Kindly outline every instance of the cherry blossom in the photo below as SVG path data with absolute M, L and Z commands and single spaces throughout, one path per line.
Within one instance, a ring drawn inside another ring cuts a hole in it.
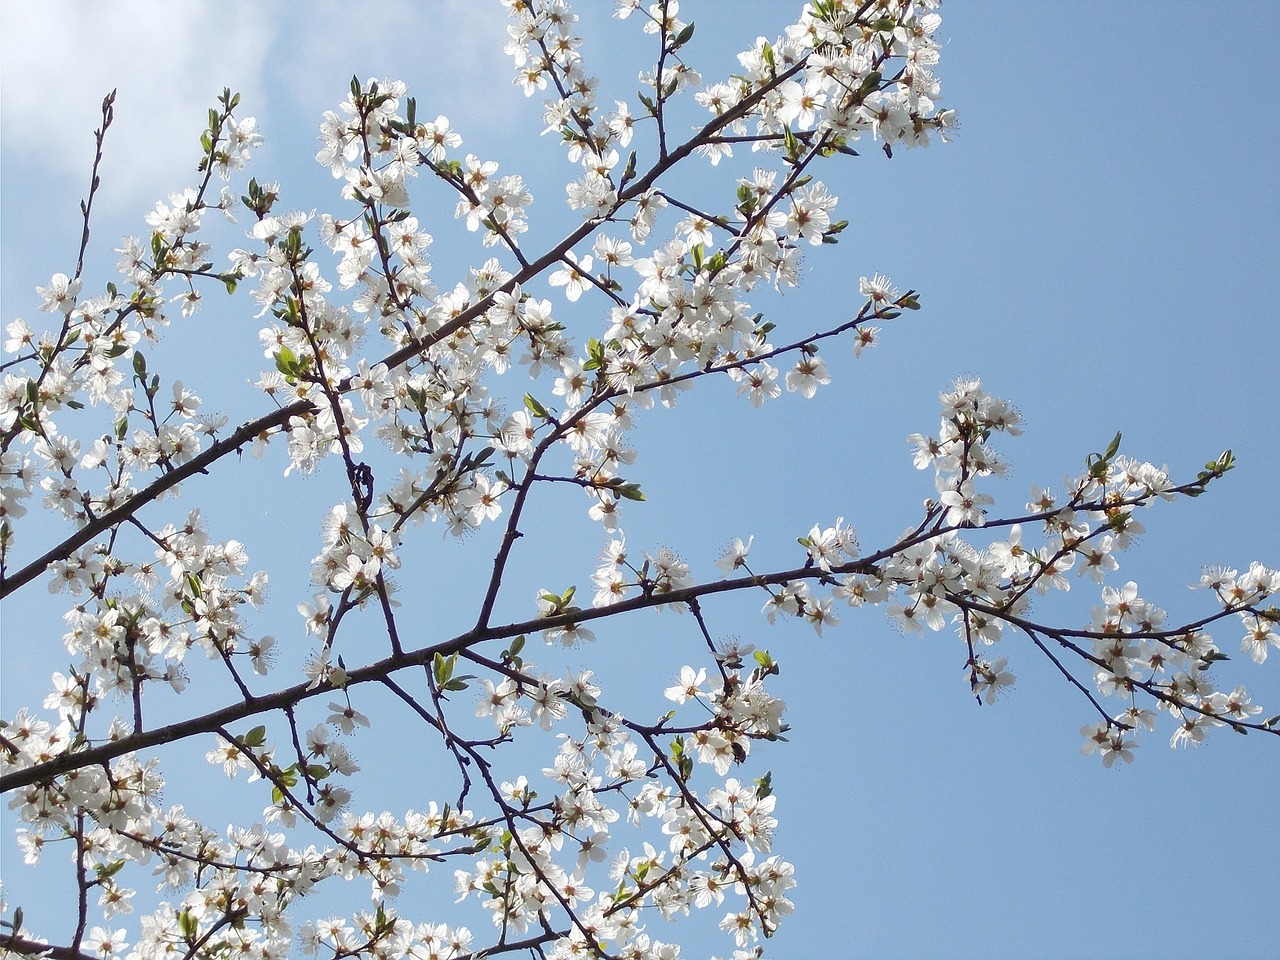
M 762 643 L 717 638 L 709 597 L 757 591 L 765 621 L 801 620 L 831 644 L 843 606 L 879 606 L 905 634 L 939 634 L 978 703 L 997 704 L 1024 671 L 1046 666 L 1081 695 L 1083 754 L 1129 763 L 1143 734 L 1166 726 L 1173 746 L 1199 745 L 1218 729 L 1277 733 L 1244 684 L 1212 677 L 1223 620 L 1258 665 L 1279 645 L 1274 604 L 1280 571 L 1207 567 L 1197 587 L 1208 611 L 1183 623 L 1116 572 L 1143 529 L 1138 510 L 1204 493 L 1234 465 L 1228 452 L 1190 479 L 1120 451 L 1119 436 L 1055 489 L 1032 487 L 1025 507 L 1003 503 L 1004 445 L 1025 428 L 1017 408 L 967 375 L 940 392 L 937 430 L 908 438 L 927 500 L 898 536 L 862 547 L 845 517 L 798 521 L 796 544 L 734 538 L 709 578 L 690 548 L 628 542 L 623 509 L 646 509 L 640 422 L 682 405 L 684 392 L 718 381 L 757 408 L 789 391 L 811 399 L 837 375 L 824 341 L 846 336 L 856 356 L 922 300 L 879 272 L 858 281 L 860 303 L 801 319 L 766 304 L 802 279 L 801 263 L 851 228 L 821 171 L 874 143 L 886 153 L 947 139 L 957 120 L 941 103 L 935 2 L 814 3 L 739 54 L 734 76 L 703 81 L 691 2 L 618 0 L 614 15 L 650 55 L 636 99 L 605 102 L 568 0 L 504 0 L 515 85 L 540 99 L 549 148 L 570 165 L 556 204 L 573 225 L 554 239 L 522 174 L 469 151 L 447 116 L 424 120 L 403 82 L 354 77 L 343 103 L 320 118 L 317 163 L 333 175 L 332 211 L 283 211 L 281 185 L 243 178 L 264 137 L 229 89 L 210 112 L 194 185 L 168 195 L 145 218 L 148 236 L 123 240 L 115 280 L 58 272 L 36 290 L 38 322 L 10 320 L 0 410 L 0 593 L 42 583 L 66 608 L 59 662 L 38 709 L 19 707 L 0 735 L 0 773 L 28 863 L 56 844 L 72 855 L 77 915 L 70 931 L 30 933 L 7 911 L 0 940 L 7 950 L 144 959 L 182 954 L 461 957 L 518 949 L 553 957 L 676 957 L 655 921 L 707 910 L 741 958 L 754 957 L 793 910 L 794 867 L 772 849 L 785 809 L 761 760 L 790 729 L 773 680 L 782 667 Z M 336 477 L 334 500 L 309 523 L 287 522 L 313 559 L 303 597 L 282 597 L 296 628 L 261 635 L 256 613 L 273 602 L 245 543 L 173 497 L 248 448 L 278 457 L 285 484 Z M 241 423 L 202 417 L 193 379 L 159 368 L 164 330 L 243 284 L 260 329 L 259 413 Z M 691 644 L 678 669 L 624 709 L 613 689 L 577 660 L 641 609 Z M 537 570 L 543 589 L 517 597 L 511 583 L 532 511 L 562 491 L 605 535 L 594 570 Z M 227 825 L 197 822 L 178 801 L 191 784 L 165 778 L 172 752 L 198 743 L 211 777 L 238 778 L 256 807 Z M 418 527 L 494 546 L 462 624 L 452 596 L 437 596 Z M 429 771 L 418 808 L 381 811 L 356 754 L 390 744 L 407 778 Z M 434 871 L 488 914 L 489 930 L 412 918 L 416 875 Z M 1042 618 L 1036 603 L 1073 586 L 1091 608 L 1066 626 Z M 71 530 L 33 548 L 29 501 L 36 490 Z M 238 198 L 244 248 L 215 251 L 205 213 L 230 213 Z M 429 251 L 446 239 L 480 254 L 456 277 L 438 276 Z M 709 201 L 675 170 L 719 166 L 727 192 Z M 304 894 L 338 889 L 351 910 L 317 918 Z M 192 687 L 224 698 L 174 722 Z M 100 161 L 114 105 L 108 97 L 96 143 Z M 214 198 L 212 174 L 235 184 Z

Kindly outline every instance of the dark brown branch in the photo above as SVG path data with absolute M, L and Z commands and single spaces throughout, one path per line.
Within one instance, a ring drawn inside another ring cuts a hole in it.
M 306 401 L 299 401 L 245 424 L 198 456 L 165 474 L 115 509 L 99 516 L 56 546 L 9 577 L 0 578 L 0 598 L 6 597 L 38 576 L 52 563 L 65 558 L 100 534 L 135 515 L 142 507 L 158 498 L 161 494 L 197 473 L 205 472 L 213 463 L 252 440 L 265 431 L 285 423 L 293 416 L 303 413 L 311 407 Z

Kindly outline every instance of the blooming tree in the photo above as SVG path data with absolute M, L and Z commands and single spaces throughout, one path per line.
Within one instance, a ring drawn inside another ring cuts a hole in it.
M 942 391 L 937 429 L 910 437 L 915 465 L 933 480 L 923 507 L 892 542 L 862 546 L 845 518 L 805 519 L 791 563 L 757 566 L 747 528 L 712 571 L 695 571 L 672 549 L 626 541 L 621 510 L 646 498 L 632 471 L 631 427 L 703 381 L 726 382 L 755 408 L 791 391 L 810 398 L 832 379 L 823 352 L 876 346 L 882 325 L 922 306 L 919 295 L 878 274 L 860 280 L 860 304 L 808 320 L 756 309 L 771 291 L 798 283 L 801 253 L 834 244 L 845 227 L 822 171 L 869 151 L 897 152 L 948 138 L 957 121 L 939 102 L 936 0 L 812 0 L 783 32 L 740 53 L 734 75 L 707 81 L 694 66 L 694 26 L 676 0 L 617 0 L 615 15 L 653 47 L 635 99 L 604 99 L 580 54 L 575 15 L 563 0 L 504 0 L 517 85 L 544 100 L 545 132 L 560 139 L 572 173 L 564 197 L 578 221 L 562 238 L 530 248 L 532 192 L 521 176 L 464 150 L 465 124 L 424 113 L 399 81 L 353 79 L 347 99 L 321 121 L 318 159 L 342 193 L 331 214 L 286 213 L 287 190 L 243 173 L 263 135 L 229 89 L 209 112 L 196 185 L 155 206 L 146 237 L 124 239 L 117 278 L 94 286 L 84 266 L 98 177 L 95 164 L 78 264 L 38 290 L 46 324 L 8 323 L 0 421 L 0 596 L 43 586 L 66 601 L 68 667 L 54 674 L 48 695 L 0 720 L 0 777 L 28 863 L 56 855 L 67 862 L 68 929 L 29 930 L 11 888 L 0 943 L 13 953 L 61 957 L 406 956 L 678 957 L 662 919 L 709 911 L 734 957 L 754 957 L 792 908 L 793 868 L 774 846 L 775 796 L 757 752 L 786 734 L 785 704 L 770 691 L 780 664 L 759 644 L 717 641 L 703 599 L 746 592 L 768 620 L 804 620 L 821 636 L 847 606 L 881 606 L 902 631 L 950 633 L 975 700 L 990 704 L 1015 681 L 1011 661 L 1040 658 L 1081 696 L 1083 749 L 1107 766 L 1131 760 L 1141 735 L 1162 726 L 1174 745 L 1201 742 L 1214 728 L 1280 733 L 1236 679 L 1220 685 L 1209 669 L 1227 658 L 1214 633 L 1261 665 L 1279 643 L 1275 569 L 1205 569 L 1202 615 L 1177 623 L 1116 573 L 1149 505 L 1200 495 L 1234 466 L 1229 451 L 1186 478 L 1122 454 L 1118 435 L 1063 484 L 997 510 L 990 481 L 1008 469 L 995 443 L 1023 429 L 1017 408 L 964 377 Z M 196 497 L 248 452 L 278 457 L 289 484 L 316 472 L 340 476 L 344 496 L 325 513 L 295 631 L 277 639 L 254 628 L 269 583 L 237 539 L 222 539 L 173 493 Z M 194 390 L 153 363 L 160 338 L 226 289 L 262 318 L 261 413 L 236 425 L 203 414 Z M 564 659 L 641 610 L 668 611 L 696 639 L 668 685 L 636 708 Z M 502 618 L 530 504 L 559 488 L 577 488 L 604 541 L 595 570 L 552 571 L 516 621 Z M 447 636 L 424 623 L 412 542 L 425 525 L 460 537 L 489 528 L 493 549 L 468 626 Z M 225 830 L 190 815 L 158 754 L 171 745 L 203 755 L 214 777 L 245 778 L 251 810 Z M 378 784 L 362 782 L 356 755 L 394 742 L 430 759 L 435 791 L 411 809 L 379 813 Z M 488 920 L 472 926 L 395 898 L 440 875 Z M 1098 589 L 1088 611 L 1066 626 L 1036 612 L 1036 600 L 1082 581 Z M 484 248 L 464 278 L 435 275 L 429 249 L 439 233 Z M 200 237 L 205 219 L 225 215 L 245 228 L 244 246 L 221 252 Z M 36 498 L 71 527 L 47 543 L 28 510 Z M 317 915 L 307 895 L 339 887 L 356 908 Z M 115 105 L 108 96 L 96 140 L 101 161 Z M 457 223 L 419 209 L 443 193 Z M 160 897 L 143 908 L 135 890 L 159 877 Z M 277 667 L 303 649 L 298 671 Z

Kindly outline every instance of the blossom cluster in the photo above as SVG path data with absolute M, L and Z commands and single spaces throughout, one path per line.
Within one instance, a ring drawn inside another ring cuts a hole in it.
M 1085 754 L 1098 753 L 1105 764 L 1131 759 L 1136 730 L 1156 728 L 1156 711 L 1168 712 L 1175 721 L 1172 746 L 1201 743 L 1210 729 L 1219 727 L 1271 729 L 1250 720 L 1263 711 L 1240 684 L 1228 692 L 1217 689 L 1210 672 L 1216 662 L 1227 659 L 1204 627 L 1234 614 L 1247 628 L 1240 649 L 1261 664 L 1270 646 L 1280 646 L 1273 607 L 1265 605 L 1280 589 L 1280 572 L 1255 562 L 1244 575 L 1228 568 L 1207 568 L 1199 587 L 1213 590 L 1222 610 L 1193 625 L 1167 625 L 1165 610 L 1142 598 L 1134 581 L 1115 587 L 1105 582 L 1119 567 L 1119 556 L 1145 530 L 1134 511 L 1182 495 L 1196 495 L 1231 466 L 1229 454 L 1207 466 L 1195 483 L 1175 485 L 1164 468 L 1119 454 L 1119 436 L 1105 453 L 1090 456 L 1086 473 L 1067 479 L 1064 497 L 1033 486 L 1026 519 L 998 522 L 1007 535 L 978 546 L 968 540 L 964 531 L 984 527 L 994 497 L 976 490 L 976 480 L 1005 473 L 1005 463 L 989 444 L 993 435 L 1021 433 L 1021 416 L 1006 400 L 988 394 L 977 379 L 962 379 L 942 395 L 939 436 L 910 436 L 917 468 L 935 468 L 939 498 L 927 501 L 924 522 L 902 534 L 901 545 L 864 560 L 856 559 L 856 542 L 840 521 L 824 532 L 818 525 L 801 541 L 812 563 L 825 573 L 843 573 L 826 596 L 819 596 L 807 580 L 793 579 L 771 587 L 764 609 L 771 622 L 779 612 L 808 620 L 818 632 L 834 621 L 830 602 L 841 599 L 854 606 L 887 604 L 888 618 L 906 632 L 940 631 L 951 625 L 967 646 L 966 668 L 974 695 L 990 704 L 1016 681 L 1007 657 L 990 659 L 982 652 L 1012 632 L 1080 656 L 1100 697 L 1117 698 L 1124 706 L 1109 710 L 1091 696 L 1102 722 L 1082 728 Z M 1072 571 L 1102 585 L 1102 602 L 1083 629 L 1052 628 L 1033 620 L 1033 597 L 1072 588 Z M 747 568 L 749 545 L 738 540 L 721 564 L 727 569 Z M 1024 542 L 1025 527 L 1038 522 L 1045 541 L 1040 547 Z

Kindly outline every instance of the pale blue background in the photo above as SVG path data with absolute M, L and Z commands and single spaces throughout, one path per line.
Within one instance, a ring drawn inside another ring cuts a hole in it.
M 1207 497 L 1146 512 L 1147 535 L 1121 568 L 1176 619 L 1203 612 L 1206 597 L 1186 591 L 1204 563 L 1276 562 L 1278 253 L 1274 83 L 1280 7 L 1270 3 L 1088 5 L 974 2 L 944 6 L 942 89 L 964 124 L 957 142 L 886 159 L 875 149 L 824 174 L 852 223 L 840 246 L 807 257 L 805 285 L 771 308 L 774 321 L 794 331 L 850 314 L 858 275 L 881 271 L 920 291 L 925 310 L 887 329 L 884 344 L 854 364 L 845 345 L 825 349 L 837 382 L 809 403 L 792 396 L 759 413 L 710 383 L 670 414 L 647 415 L 633 438 L 648 505 L 627 507 L 629 544 L 680 548 L 702 578 L 728 538 L 755 533 L 761 565 L 789 563 L 795 536 L 843 514 L 874 549 L 912 521 L 933 480 L 911 468 L 904 435 L 936 428 L 936 393 L 959 373 L 975 373 L 1023 410 L 1028 434 L 999 444 L 1016 468 L 1010 482 L 990 488 L 1007 510 L 1019 509 L 1029 483 L 1056 485 L 1121 428 L 1127 451 L 1187 475 L 1229 446 L 1242 464 Z M 820 641 L 806 628 L 766 629 L 753 596 L 707 603 L 713 631 L 769 647 L 784 665 L 776 690 L 790 702 L 791 743 L 759 753 L 780 794 L 777 850 L 798 864 L 797 912 L 767 949 L 770 957 L 1274 957 L 1280 934 L 1275 888 L 1280 742 L 1219 732 L 1200 750 L 1170 752 L 1167 726 L 1143 739 L 1136 765 L 1110 770 L 1078 755 L 1078 729 L 1091 712 L 1025 644 L 1005 643 L 1020 683 L 998 706 L 978 709 L 966 690 L 963 647 L 948 634 L 900 638 L 877 611 L 854 615 Z M 364 3 L 307 5 L 62 4 L 3 6 L 3 318 L 38 318 L 33 286 L 72 268 L 98 102 L 117 84 L 120 133 L 109 144 L 90 277 L 108 280 L 119 235 L 145 230 L 140 214 L 164 191 L 187 185 L 205 108 L 223 84 L 237 88 L 269 137 L 251 172 L 284 181 L 286 206 L 335 209 L 334 181 L 311 162 L 319 113 L 336 106 L 352 73 L 407 79 L 424 116 L 447 113 L 473 150 L 534 184 L 533 236 L 556 237 L 570 220 L 559 185 L 569 171 L 551 138 L 537 141 L 541 111 L 509 85 L 498 5 Z M 338 477 L 272 487 L 284 466 L 280 455 L 235 466 L 234 487 L 192 482 L 160 522 L 198 504 L 273 577 L 273 606 L 259 623 L 302 655 L 293 604 L 310 596 L 305 581 L 322 509 L 341 495 Z M 242 419 L 260 408 L 246 383 L 263 366 L 251 301 L 213 294 L 198 319 L 173 335 L 163 354 L 212 408 Z M 697 647 L 690 619 L 663 614 L 617 624 L 569 659 L 597 668 L 643 716 L 662 712 L 656 694 Z M 586 583 L 602 538 L 568 494 L 532 517 L 503 610 L 513 620 L 531 614 L 534 589 Z M 425 593 L 422 643 L 464 623 L 491 536 L 454 544 L 428 528 L 409 555 L 425 564 L 400 579 Z M 5 606 L 3 714 L 12 715 L 63 661 L 55 608 L 34 595 Z M 691 56 L 709 80 L 732 66 L 732 49 L 780 28 L 786 3 L 684 3 L 699 32 Z M 637 25 L 604 22 L 608 5 L 591 2 L 585 54 L 618 96 L 631 95 L 641 42 Z M 56 936 L 50 888 L 15 864 L 7 813 L 2 856 L 9 899 Z M 426 200 L 441 286 L 484 255 L 437 214 L 453 205 Z M 1261 670 L 1233 661 L 1222 672 L 1280 710 L 1275 658 Z M 1080 625 L 1098 594 L 1079 581 L 1050 614 Z M 353 744 L 375 777 L 381 727 Z M 731 951 L 690 929 L 688 957 Z M 621 675 L 648 659 L 653 682 L 624 686 Z M 458 914 L 405 901 L 407 914 L 449 921 Z M 588 337 L 595 314 L 556 305 Z M 425 803 L 411 783 L 382 808 Z M 1238 653 L 1235 624 L 1217 632 L 1227 653 Z M 679 940 L 679 929 L 652 922 L 654 936 Z

